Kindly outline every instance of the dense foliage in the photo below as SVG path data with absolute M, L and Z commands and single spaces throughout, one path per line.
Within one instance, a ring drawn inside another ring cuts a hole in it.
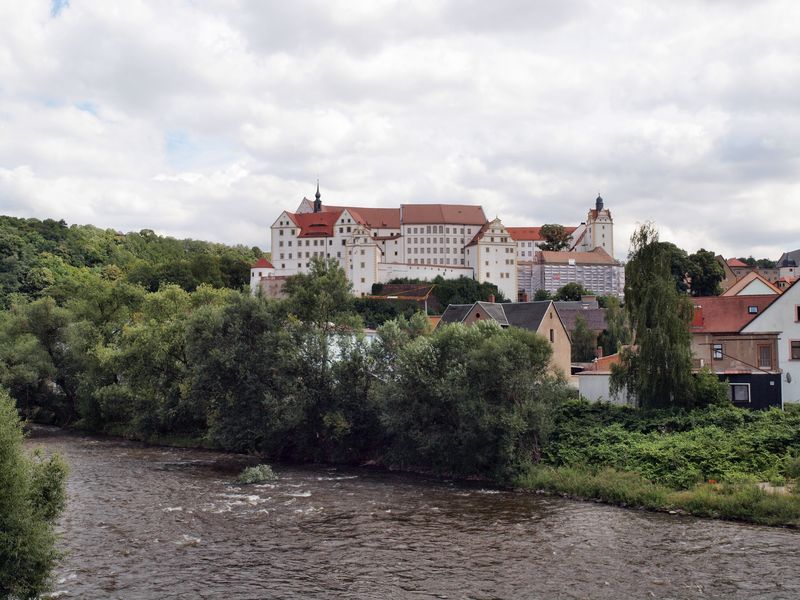
M 670 410 L 647 412 L 631 408 L 580 402 L 570 402 L 562 405 L 546 456 L 547 462 L 556 466 L 587 467 L 595 469 L 610 468 L 634 472 L 652 482 L 680 489 L 690 488 L 700 482 L 711 480 L 730 483 L 746 481 L 771 481 L 782 484 L 784 477 L 793 477 L 800 449 L 800 411 L 750 411 L 723 404 L 687 412 Z
M 690 301 L 676 289 L 671 272 L 671 255 L 659 241 L 657 232 L 649 225 L 644 225 L 632 235 L 629 259 L 625 267 L 625 307 L 631 326 L 633 348 L 625 348 L 620 354 L 620 363 L 612 366 L 611 393 L 624 392 L 644 407 L 693 406 L 695 400 L 694 387 L 691 375 L 692 366 L 691 335 L 689 328 L 693 311 Z
M 202 285 L 192 292 L 170 283 L 153 292 L 120 279 L 108 280 L 91 270 L 33 301 L 18 298 L 9 310 L 0 314 L 0 383 L 9 387 L 23 412 L 37 420 L 149 440 L 186 440 L 235 451 L 260 453 L 275 459 L 412 464 L 441 472 L 486 476 L 507 480 L 525 464 L 537 459 L 549 431 L 548 414 L 565 394 L 563 384 L 548 376 L 549 343 L 532 333 L 483 326 L 478 328 L 448 327 L 430 334 L 428 320 L 420 312 L 383 323 L 372 345 L 360 336 L 362 322 L 354 310 L 355 301 L 343 271 L 335 262 L 314 261 L 309 274 L 295 276 L 287 285 L 288 300 L 269 300 L 238 291 Z M 430 453 L 435 446 L 461 450 Z
M 545 242 L 540 244 L 540 249 L 544 251 L 560 251 L 569 249 L 571 241 L 571 236 L 561 224 L 546 224 L 541 227 L 540 233 Z
M 63 509 L 65 502 L 66 465 L 58 457 L 44 458 L 40 455 L 26 456 L 22 448 L 23 432 L 14 403 L 5 390 L 0 389 L 0 598 L 35 598 L 47 589 L 51 571 L 59 555 L 55 547 L 56 538 L 53 528 L 56 519 Z
M 250 263 L 263 255 L 259 248 L 234 247 L 187 239 L 183 240 L 159 236 L 149 229 L 125 234 L 112 230 L 86 225 L 67 225 L 64 221 L 28 219 L 0 216 L 0 305 L 7 308 L 16 294 L 32 300 L 39 297 L 51 287 L 81 276 L 81 270 L 90 270 L 110 280 L 123 279 L 155 292 L 163 283 L 174 283 L 190 291 L 202 284 L 239 289 L 248 282 Z

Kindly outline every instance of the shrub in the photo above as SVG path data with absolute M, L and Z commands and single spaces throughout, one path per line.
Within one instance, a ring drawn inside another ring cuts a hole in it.
M 270 466 L 266 464 L 260 464 L 255 466 L 249 467 L 243 470 L 241 474 L 236 478 L 236 483 L 243 484 L 254 484 L 277 480 L 278 477 Z

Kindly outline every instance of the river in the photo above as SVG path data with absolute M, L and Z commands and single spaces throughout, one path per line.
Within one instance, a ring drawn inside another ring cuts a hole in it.
M 230 483 L 247 459 L 222 453 L 154 447 L 38 429 L 26 443 L 64 456 L 70 465 L 69 504 L 59 526 L 67 556 L 56 573 L 53 598 L 263 599 L 272 598 L 472 598 L 800 598 L 800 532 L 624 509 L 533 494 L 518 493 L 364 469 L 274 466 L 281 479 L 267 485 L 237 486 Z

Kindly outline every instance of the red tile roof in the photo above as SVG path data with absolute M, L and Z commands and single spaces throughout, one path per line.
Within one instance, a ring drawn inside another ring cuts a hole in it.
M 544 239 L 541 235 L 541 227 L 507 227 L 508 232 L 515 241 L 541 241 Z M 569 234 L 573 234 L 577 227 L 564 227 L 565 231 Z
M 693 333 L 737 333 L 780 296 L 774 295 L 751 295 L 749 296 L 734 296 L 700 297 L 692 298 L 694 309 L 694 318 L 690 328 Z M 757 306 L 757 313 L 748 312 L 749 306 Z
M 292 220 L 300 229 L 298 237 L 302 238 L 307 237 L 330 237 L 334 235 L 334 226 L 342 211 L 334 212 L 327 212 L 323 211 L 315 213 L 287 213 Z
M 536 257 L 541 263 L 556 264 L 569 264 L 569 260 L 574 260 L 576 264 L 603 264 L 614 265 L 618 262 L 612 257 L 601 247 L 597 247 L 593 250 L 588 252 L 544 251 L 538 252 Z
M 403 204 L 400 209 L 402 222 L 406 224 L 446 224 L 469 225 L 484 225 L 487 220 L 481 205 L 434 204 Z
M 736 258 L 732 258 L 727 260 L 727 264 L 731 267 L 740 268 L 744 268 L 748 267 L 748 265 L 742 261 Z
M 356 221 L 371 228 L 394 229 L 400 229 L 400 209 L 394 208 L 379 208 L 359 207 L 322 205 L 322 212 L 335 212 L 339 214 L 346 209 Z
M 263 268 L 274 269 L 273 265 L 265 258 L 261 257 L 263 258 L 258 259 L 255 263 L 251 265 L 251 268 Z

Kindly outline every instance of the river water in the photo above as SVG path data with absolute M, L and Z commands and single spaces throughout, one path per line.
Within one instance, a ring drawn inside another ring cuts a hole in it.
M 275 466 L 280 479 L 268 485 L 238 486 L 229 483 L 248 459 L 214 452 L 147 447 L 138 444 L 38 430 L 26 444 L 62 454 L 70 464 L 69 505 L 61 521 L 62 544 L 69 554 L 57 571 L 53 598 L 223 598 L 227 599 L 310 598 L 800 598 L 800 532 L 623 509 L 532 494 L 515 493 L 370 470 Z

